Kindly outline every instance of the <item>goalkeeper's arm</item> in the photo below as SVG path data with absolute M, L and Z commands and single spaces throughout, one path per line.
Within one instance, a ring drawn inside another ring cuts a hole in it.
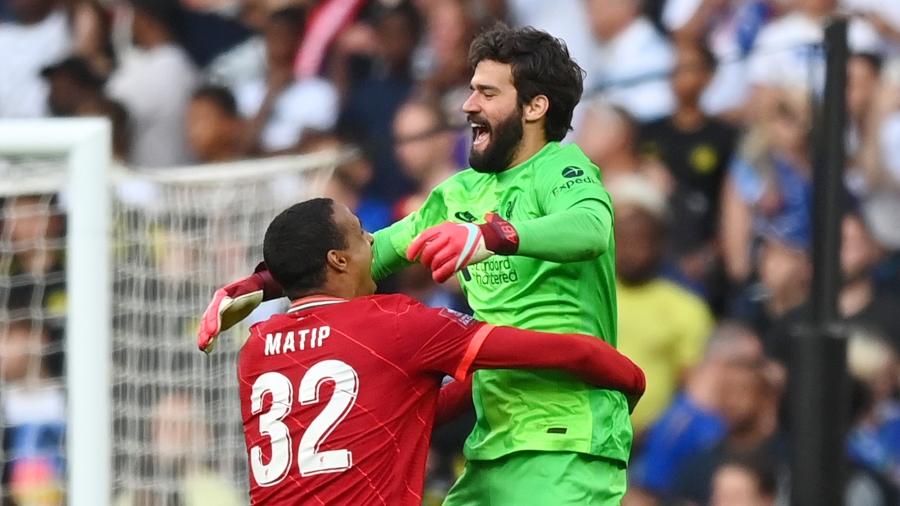
M 492 213 L 486 216 L 486 222 L 480 225 L 451 223 L 445 223 L 426 230 L 413 241 L 407 251 L 407 260 L 411 261 L 417 259 L 432 270 L 434 281 L 442 282 L 467 265 L 478 262 L 494 254 L 525 256 L 560 263 L 589 260 L 605 253 L 609 246 L 612 233 L 612 212 L 606 203 L 596 199 L 586 199 L 576 203 L 567 209 L 534 219 L 510 222 Z

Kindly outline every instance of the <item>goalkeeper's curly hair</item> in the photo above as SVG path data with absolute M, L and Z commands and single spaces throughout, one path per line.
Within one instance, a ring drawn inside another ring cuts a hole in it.
M 545 123 L 545 134 L 549 141 L 561 141 L 571 128 L 573 112 L 583 93 L 584 70 L 572 59 L 563 41 L 533 27 L 512 28 L 502 23 L 498 23 L 478 35 L 470 45 L 468 60 L 473 69 L 480 61 L 489 60 L 511 65 L 514 85 L 516 89 L 520 107 L 529 102 L 537 95 L 547 96 L 550 104 Z
M 286 295 L 292 299 L 301 297 L 322 287 L 325 281 L 326 271 L 326 259 L 329 250 L 341 250 L 347 247 L 346 239 L 334 220 L 334 201 L 328 198 L 316 198 L 293 205 L 274 218 L 266 231 L 263 244 L 263 253 L 266 264 L 273 277 L 282 287 Z

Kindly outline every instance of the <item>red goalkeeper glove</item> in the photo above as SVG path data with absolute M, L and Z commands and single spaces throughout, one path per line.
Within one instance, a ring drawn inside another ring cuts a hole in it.
M 219 334 L 246 318 L 250 313 L 264 301 L 276 299 L 283 296 L 282 288 L 272 277 L 264 263 L 260 263 L 253 274 L 229 284 L 215 292 L 212 300 L 203 314 L 198 334 L 198 346 L 200 350 L 209 353 L 213 351 L 215 342 Z
M 480 262 L 495 254 L 512 255 L 518 250 L 519 239 L 515 227 L 495 213 L 488 213 L 485 217 L 486 223 L 478 225 L 467 223 L 445 223 L 429 228 L 419 235 L 410 245 L 407 251 L 407 259 L 413 262 L 417 259 L 431 270 L 434 281 L 441 283 L 445 281 L 453 274 L 471 264 Z

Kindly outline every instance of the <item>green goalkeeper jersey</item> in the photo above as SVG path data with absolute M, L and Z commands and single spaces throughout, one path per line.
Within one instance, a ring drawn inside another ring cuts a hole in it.
M 445 222 L 483 222 L 484 214 L 494 211 L 517 227 L 521 241 L 516 256 L 493 256 L 456 274 L 476 318 L 489 323 L 550 332 L 590 334 L 616 345 L 616 308 L 614 240 L 612 229 L 612 207 L 598 170 L 577 146 L 550 142 L 526 162 L 500 173 L 480 173 L 468 168 L 436 187 L 419 210 L 375 235 L 374 275 L 379 279 L 408 264 L 404 257 L 411 241 L 427 228 Z M 473 397 L 477 421 L 464 447 L 467 459 L 488 460 L 521 450 L 570 451 L 586 453 L 627 462 L 633 438 L 626 399 L 621 393 L 593 388 L 565 373 L 556 371 L 482 370 L 474 374 Z

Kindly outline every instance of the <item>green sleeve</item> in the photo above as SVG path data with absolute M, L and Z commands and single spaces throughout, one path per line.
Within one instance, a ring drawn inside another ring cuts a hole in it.
M 385 278 L 410 264 L 406 259 L 404 255 L 400 255 L 391 244 L 391 237 L 392 231 L 398 233 L 399 228 L 395 229 L 395 226 L 400 225 L 402 221 L 374 233 L 372 276 L 377 281 Z
M 429 196 L 419 209 L 401 220 L 384 229 L 374 232 L 374 237 L 372 275 L 375 280 L 380 280 L 411 264 L 406 258 L 406 250 L 416 236 L 428 228 L 448 220 L 441 185 L 433 190 Z
M 584 261 L 601 255 L 607 251 L 612 243 L 613 227 L 613 214 L 611 201 L 608 193 L 602 184 L 599 169 L 582 156 L 556 160 L 555 167 L 544 167 L 536 179 L 534 190 L 544 216 L 527 221 L 511 222 L 518 232 L 520 242 L 517 254 L 549 261 L 560 262 Z
M 519 246 L 517 254 L 538 259 L 561 263 L 589 260 L 605 253 L 610 247 L 612 236 L 612 213 L 604 203 L 595 200 L 581 201 L 570 209 L 519 223 L 512 223 L 519 236 Z

